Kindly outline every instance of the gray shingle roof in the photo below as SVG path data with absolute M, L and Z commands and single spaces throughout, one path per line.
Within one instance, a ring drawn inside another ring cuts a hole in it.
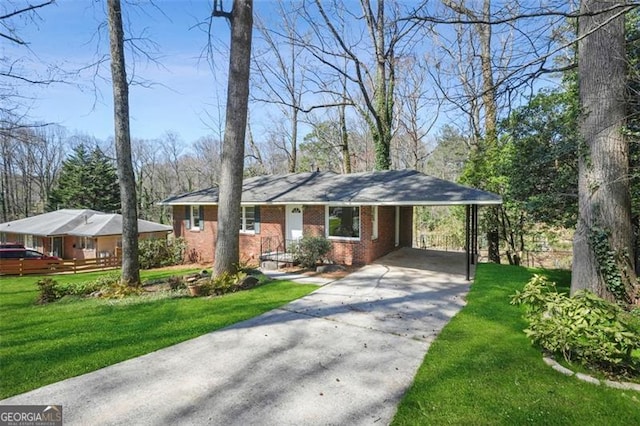
M 0 232 L 46 236 L 59 236 L 68 235 L 97 237 L 95 236 L 118 235 L 122 234 L 122 216 L 118 214 L 109 214 L 88 209 L 62 209 L 56 211 L 0 224 Z M 167 232 L 172 230 L 171 226 L 138 219 L 138 233 Z
M 366 205 L 430 205 L 499 204 L 503 201 L 498 195 L 429 176 L 414 170 L 392 170 L 347 174 L 337 174 L 329 172 L 318 172 L 263 176 L 245 179 L 243 185 L 242 204 L 325 204 L 332 203 Z M 183 194 L 165 199 L 159 204 L 168 205 L 181 205 L 218 204 L 218 187 L 206 189 Z

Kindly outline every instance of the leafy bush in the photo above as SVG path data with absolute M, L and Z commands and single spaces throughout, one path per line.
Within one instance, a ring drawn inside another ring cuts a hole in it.
M 260 285 L 271 279 L 263 274 L 256 274 L 251 271 L 247 272 L 242 269 L 235 273 L 230 273 L 226 272 L 217 276 L 210 278 L 202 278 L 191 284 L 199 287 L 198 296 L 222 295 L 252 288 Z
M 228 273 L 226 272 L 211 279 L 211 287 L 208 294 L 220 295 L 235 292 L 240 289 L 239 283 L 246 277 L 246 273 L 242 272 L 238 272 L 234 274 Z
M 119 275 L 117 272 L 102 276 L 95 280 L 75 283 L 62 282 L 58 282 L 49 278 L 45 278 L 37 282 L 38 287 L 40 292 L 38 300 L 40 304 L 53 302 L 67 296 L 84 296 L 92 293 L 119 281 Z
M 64 296 L 68 295 L 83 296 L 88 295 L 119 282 L 120 278 L 120 274 L 118 271 L 114 271 L 100 276 L 94 280 L 75 283 L 60 283 L 56 285 L 57 290 Z
M 331 248 L 331 243 L 325 236 L 304 236 L 294 248 L 294 257 L 304 268 L 312 268 L 330 252 Z
M 128 295 L 135 294 L 141 294 L 144 290 L 140 287 L 134 287 L 122 284 L 120 281 L 120 274 L 117 270 L 116 271 L 103 275 L 94 280 L 76 283 L 60 283 L 49 278 L 45 278 L 37 282 L 40 293 L 37 303 L 48 303 L 53 302 L 67 296 L 86 296 L 100 290 L 100 296 L 108 298 L 121 298 Z
M 529 323 L 529 327 L 524 330 L 533 343 L 538 345 L 551 354 L 560 354 L 568 361 L 575 361 L 591 367 L 618 374 L 638 374 L 640 370 L 640 360 L 637 356 L 637 352 L 640 347 L 640 322 L 637 317 L 625 311 L 617 305 L 600 298 L 586 290 L 577 292 L 572 298 L 557 292 L 554 284 L 541 275 L 534 275 L 521 292 L 516 292 L 512 299 L 512 304 L 524 305 L 526 309 L 525 317 Z
M 44 304 L 52 302 L 62 297 L 57 289 L 57 282 L 50 278 L 44 278 L 36 282 L 39 289 L 40 294 L 37 302 L 40 304 Z
M 149 269 L 159 267 L 177 265 L 183 262 L 186 244 L 183 238 L 176 238 L 174 239 L 143 239 L 139 241 L 139 260 L 141 269 Z

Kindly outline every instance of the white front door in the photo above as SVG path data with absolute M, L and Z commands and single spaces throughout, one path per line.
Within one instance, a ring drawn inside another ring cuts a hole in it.
M 286 205 L 286 240 L 297 240 L 303 237 L 303 218 L 302 205 Z

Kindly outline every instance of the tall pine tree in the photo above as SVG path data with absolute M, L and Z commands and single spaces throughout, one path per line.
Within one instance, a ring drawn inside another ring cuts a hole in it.
M 48 211 L 64 208 L 87 208 L 107 212 L 120 212 L 120 195 L 116 170 L 111 161 L 97 146 L 90 153 L 82 143 L 75 148 L 73 153 L 63 163 L 58 181 L 51 193 L 48 202 Z

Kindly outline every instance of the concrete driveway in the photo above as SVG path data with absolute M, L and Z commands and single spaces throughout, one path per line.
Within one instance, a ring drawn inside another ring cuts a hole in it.
M 62 404 L 65 425 L 121 424 L 125 425 L 198 424 L 243 425 L 347 425 L 388 424 L 393 418 L 398 403 L 410 385 L 430 343 L 450 318 L 462 308 L 469 283 L 464 280 L 464 255 L 411 249 L 401 249 L 351 274 L 281 308 L 252 319 L 162 350 L 4 400 L 0 404 Z

